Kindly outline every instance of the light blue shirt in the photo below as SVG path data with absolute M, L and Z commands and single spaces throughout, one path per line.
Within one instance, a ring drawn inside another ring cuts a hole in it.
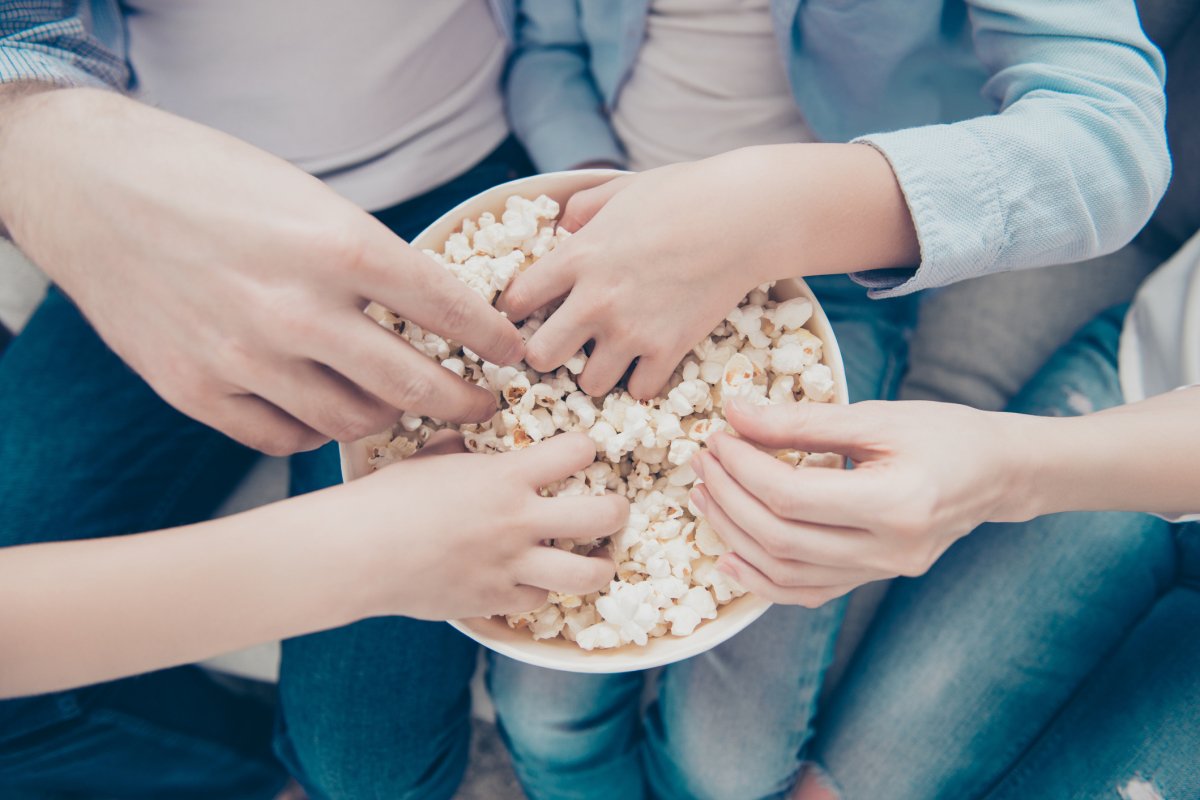
M 781 57 L 786 61 L 793 92 L 807 123 L 822 141 L 859 141 L 879 149 L 891 163 L 911 210 L 922 250 L 917 269 L 875 271 L 854 276 L 881 298 L 993 273 L 1083 260 L 1120 248 L 1145 224 L 1168 184 L 1171 166 L 1165 138 L 1164 61 L 1143 32 L 1131 0 L 772 0 L 772 11 Z M 645 29 L 649 0 L 521 0 L 518 4 L 515 51 L 507 82 L 510 122 L 541 170 L 557 170 L 593 160 L 622 161 L 623 155 L 606 117 L 635 65 Z

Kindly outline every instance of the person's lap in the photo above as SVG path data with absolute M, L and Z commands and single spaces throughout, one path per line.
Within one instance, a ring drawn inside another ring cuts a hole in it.
M 739 800 L 780 796 L 788 790 L 800 763 L 824 672 L 829 663 L 845 603 L 841 600 L 818 610 L 777 606 L 738 636 L 708 653 L 665 668 L 659 675 L 657 698 L 643 718 L 641 703 L 645 674 L 581 675 L 551 672 L 498 657 L 491 659 L 489 678 L 501 730 L 510 746 L 517 772 L 529 795 L 540 800 L 595 797 L 732 798 Z M 869 301 L 863 289 L 841 275 L 809 280 L 833 325 L 846 365 L 852 401 L 892 396 L 902 371 L 915 300 Z
M 846 798 L 978 798 L 1035 741 L 1050 719 L 1174 581 L 1178 558 L 1171 524 L 1145 514 L 1077 513 L 1046 516 L 1023 524 L 987 524 L 953 546 L 925 577 L 896 582 L 822 720 L 814 747 L 815 759 Z M 1068 416 L 1121 403 L 1115 363 L 1122 311 L 1114 308 L 1093 322 L 1055 356 L 1009 406 L 1016 412 Z
M 61 293 L 53 290 L 0 362 L 0 546 L 59 539 L 98 537 L 167 527 L 206 519 L 246 472 L 257 455 L 169 407 L 103 344 L 77 309 Z M 0 702 L 0 784 L 62 789 L 67 778 L 81 782 L 74 788 L 98 791 L 107 780 L 124 796 L 269 797 L 284 773 L 269 753 L 269 728 L 257 706 L 230 695 L 191 666 L 145 678 L 46 696 Z M 342 786 L 340 770 L 352 769 L 359 788 L 379 781 L 376 791 L 391 798 L 410 787 L 397 782 L 462 770 L 457 755 L 466 743 L 465 711 L 461 701 L 474 651 L 450 626 L 397 619 L 376 620 L 286 643 L 283 700 L 289 738 L 279 748 L 308 779 Z M 403 236 L 412 236 L 451 205 L 529 169 L 520 152 L 509 143 L 471 171 L 422 197 L 379 215 Z M 301 492 L 340 482 L 334 448 L 294 458 L 293 488 Z M 138 728 L 140 688 L 149 681 L 160 687 L 158 707 L 165 712 Z M 213 725 L 193 731 L 192 706 L 208 707 Z M 258 732 L 258 743 L 248 749 L 243 734 L 231 735 L 240 725 Z M 186 772 L 195 795 L 174 792 L 178 776 Z M 104 727 L 99 718 L 122 715 L 130 724 Z M 372 754 L 378 766 L 371 772 L 353 754 Z M 132 769 L 108 775 L 101 767 L 123 763 Z M 462 725 L 444 725 L 449 712 L 463 717 Z M 146 734 L 130 731 L 154 731 L 154 748 L 145 747 Z M 380 736 L 372 742 L 356 738 L 370 729 Z M 437 732 L 444 729 L 456 742 L 445 746 Z M 80 757 L 85 745 L 96 756 L 94 763 Z M 308 788 L 321 797 L 322 782 Z M 356 789 L 352 796 L 376 796 Z
M 1200 797 L 1200 765 L 1195 758 L 1200 749 L 1200 733 L 1195 726 L 1200 713 L 1200 681 L 1195 680 L 1200 657 L 1200 572 L 1192 570 L 1189 582 L 1171 589 L 1083 685 L 1019 761 L 987 796 L 987 800 L 1058 800 L 1062 798 L 1110 797 L 1125 800 L 1167 800 Z M 1200 531 L 1180 532 L 1181 536 L 1200 538 Z

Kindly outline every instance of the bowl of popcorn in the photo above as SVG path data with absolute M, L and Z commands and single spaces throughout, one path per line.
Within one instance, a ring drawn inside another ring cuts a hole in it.
M 556 495 L 620 493 L 631 501 L 627 527 L 603 541 L 552 540 L 545 545 L 583 553 L 605 546 L 618 568 L 607 590 L 584 596 L 549 593 L 544 606 L 526 613 L 453 621 L 454 627 L 496 652 L 534 665 L 568 671 L 602 673 L 651 668 L 703 653 L 736 634 L 764 613 L 770 602 L 747 593 L 716 567 L 717 558 L 728 550 L 717 533 L 687 500 L 697 477 L 689 464 L 713 432 L 728 429 L 721 410 L 732 397 L 759 403 L 848 402 L 843 364 L 829 321 L 804 281 L 790 280 L 756 288 L 683 360 L 659 398 L 640 403 L 619 386 L 603 398 L 589 397 L 574 383 L 588 357 L 582 350 L 552 373 L 538 373 L 526 365 L 498 366 L 373 304 L 366 312 L 445 368 L 495 393 L 500 410 L 486 423 L 459 426 L 469 451 L 491 454 L 530 446 L 564 431 L 584 431 L 596 445 L 597 459 L 588 469 L 542 491 Z M 492 302 L 517 275 L 570 236 L 555 225 L 567 198 L 621 174 L 610 170 L 582 170 L 534 176 L 499 185 L 455 207 L 415 238 L 412 244 Z M 443 422 L 406 414 L 391 430 L 341 446 L 343 478 L 349 481 L 415 454 Z M 829 454 L 782 451 L 774 455 L 798 468 L 842 468 L 843 459 Z M 527 339 L 547 316 L 543 311 L 520 325 Z

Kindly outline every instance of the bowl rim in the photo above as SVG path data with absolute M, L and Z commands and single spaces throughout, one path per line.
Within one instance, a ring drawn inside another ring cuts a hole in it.
M 534 640 L 527 631 L 511 629 L 500 617 L 448 620 L 449 624 L 487 649 L 521 662 L 567 672 L 606 674 L 648 669 L 680 661 L 701 654 L 730 639 L 762 616 L 773 604 L 768 600 L 748 593 L 721 607 L 718 618 L 706 621 L 687 637 L 655 637 L 646 646 L 626 645 L 616 648 L 587 651 L 564 639 Z M 501 183 L 460 202 L 425 227 L 410 243 L 418 249 L 440 249 L 449 233 L 438 235 L 447 225 L 452 233 L 465 217 L 477 217 L 485 211 L 502 211 L 505 199 L 512 194 L 554 194 L 563 205 L 567 196 L 629 173 L 611 169 L 589 169 L 544 173 Z M 846 377 L 841 351 L 826 313 L 806 282 L 798 277 L 777 282 L 775 291 L 791 297 L 807 297 L 813 305 L 813 321 L 807 327 L 822 338 L 822 361 L 833 371 L 836 404 L 848 403 Z M 339 444 L 342 479 L 346 483 L 370 472 L 364 466 L 366 458 L 364 438 L 353 442 Z

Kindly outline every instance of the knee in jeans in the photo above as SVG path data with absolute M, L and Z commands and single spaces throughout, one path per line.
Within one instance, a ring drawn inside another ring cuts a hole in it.
M 668 749 L 650 753 L 648 769 L 652 782 L 664 797 L 698 800 L 758 800 L 783 796 L 793 783 L 800 764 L 798 754 L 788 747 L 768 745 L 764 737 L 728 738 L 719 732 L 713 732 L 704 742 L 691 737 Z
M 588 726 L 581 721 L 582 712 L 579 706 L 561 701 L 539 702 L 536 697 L 501 693 L 495 699 L 498 726 L 515 758 L 546 763 L 571 763 L 587 757 L 586 748 L 580 747 Z
M 625 731 L 627 723 L 637 718 L 639 683 L 610 680 L 610 676 L 592 676 L 563 673 L 547 674 L 542 670 L 523 668 L 507 668 L 491 673 L 490 687 L 500 729 L 515 759 L 519 761 L 567 767 L 587 763 L 596 757 L 597 753 L 628 737 Z
M 301 782 L 314 798 L 387 798 L 391 800 L 450 800 L 459 784 L 467 766 L 470 732 L 469 722 L 464 721 L 463 725 L 438 737 L 422 749 L 407 747 L 403 753 L 382 754 L 376 749 L 357 750 L 352 743 L 328 741 L 320 732 L 303 742 L 297 742 L 290 736 L 277 742 L 277 752 L 293 774 L 301 777 Z

